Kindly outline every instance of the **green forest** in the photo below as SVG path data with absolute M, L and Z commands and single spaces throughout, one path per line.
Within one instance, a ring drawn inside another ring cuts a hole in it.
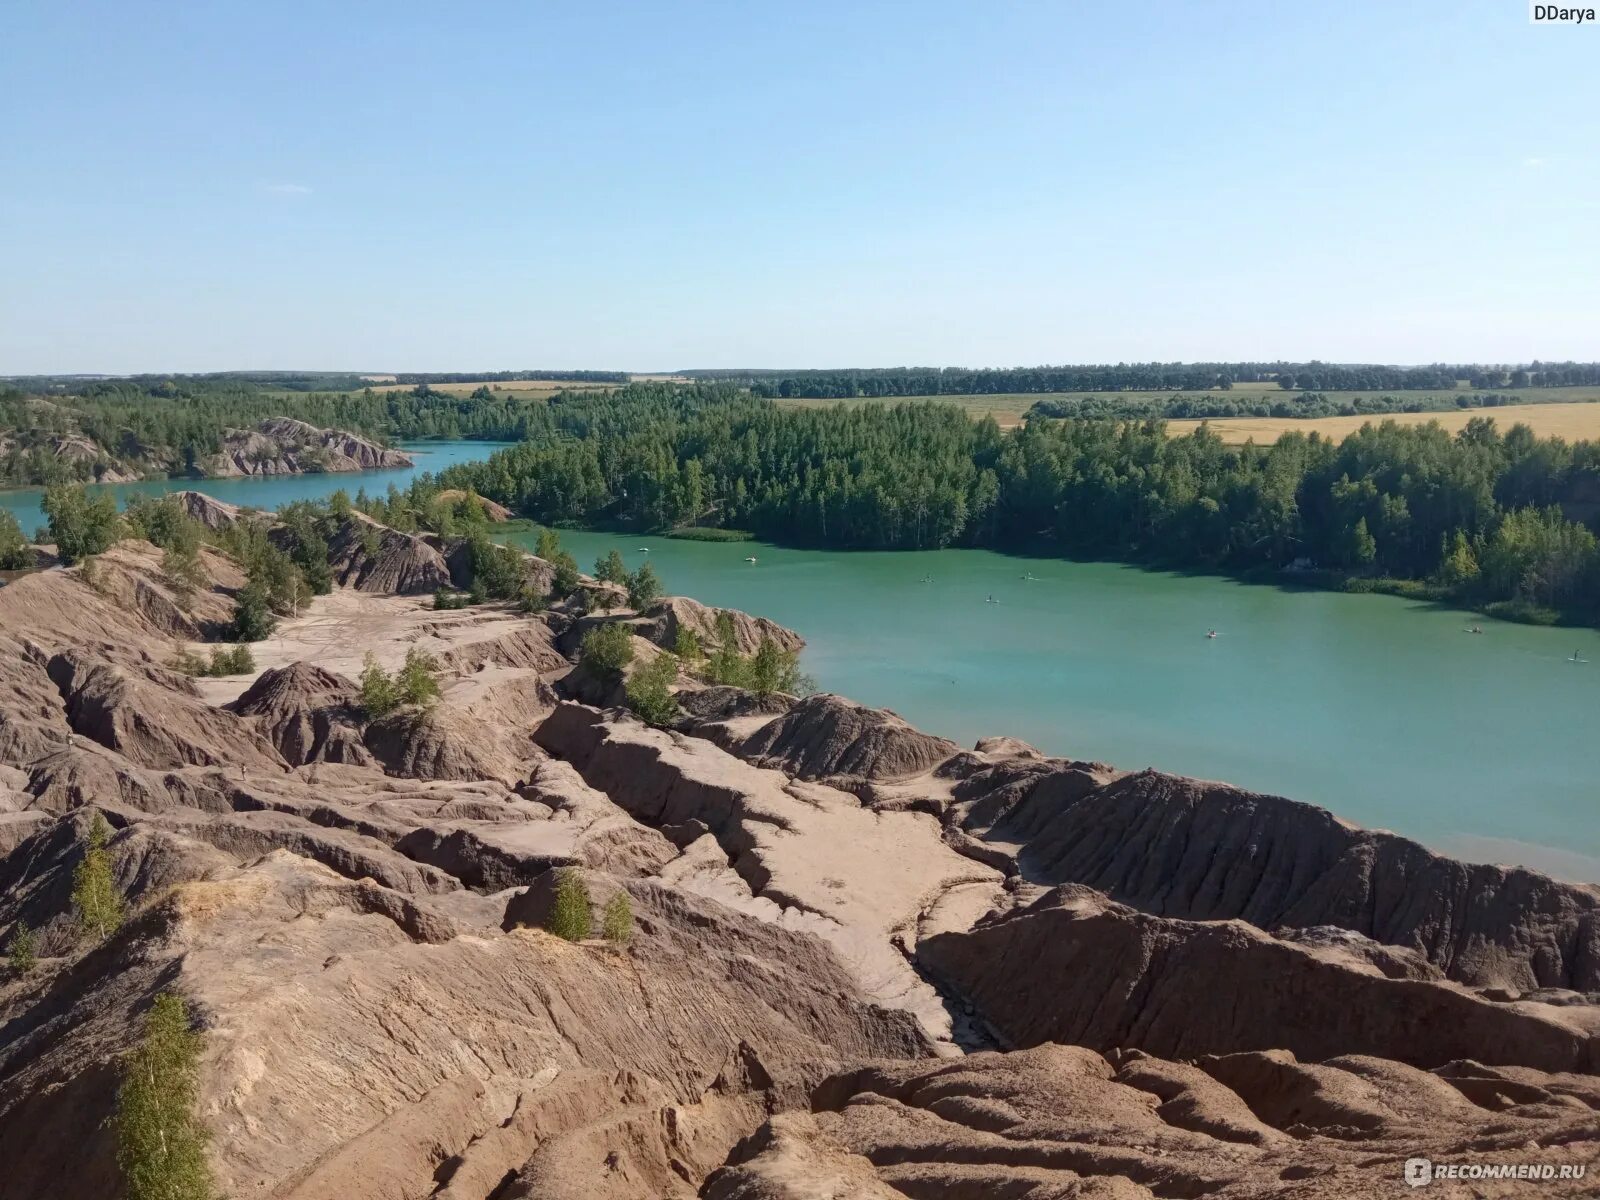
M 252 426 L 269 417 L 290 416 L 318 426 L 353 431 L 381 441 L 451 438 L 516 440 L 542 425 L 529 417 L 543 409 L 543 402 L 512 398 L 483 386 L 467 396 L 437 391 L 422 384 L 408 391 L 275 394 L 243 381 L 220 387 L 214 378 L 196 380 L 164 378 L 154 383 L 121 380 L 92 383 L 75 395 L 47 397 L 13 388 L 0 390 L 0 483 L 45 485 L 96 479 L 100 468 L 114 462 L 143 470 L 158 462 L 180 463 L 180 474 L 195 474 L 195 464 L 219 450 L 226 429 Z M 59 439 L 86 438 L 91 452 L 76 456 L 59 453 Z
M 1184 419 L 1251 417 L 1306 419 L 1326 417 L 1432 412 L 1476 408 L 1493 408 L 1551 401 L 1551 394 L 1532 390 L 1505 392 L 1386 393 L 1339 398 L 1320 392 L 1275 395 L 1245 394 L 1225 390 L 1173 394 L 1164 398 L 1129 394 L 1050 396 L 1034 402 L 1027 411 L 1030 417 L 1065 418 L 1141 418 Z
M 883 398 L 1027 393 L 1227 390 L 1238 384 L 1272 385 L 1286 391 L 1451 391 L 1462 381 L 1475 389 L 1556 387 L 1600 384 L 1600 363 L 1534 363 L 1526 366 L 1438 365 L 1414 367 L 1283 362 L 1237 363 L 1156 363 L 1085 366 L 1047 366 L 981 370 L 910 367 L 850 370 L 758 371 L 686 371 L 686 376 L 704 381 L 733 382 L 765 398 Z
M 432 390 L 271 395 L 246 382 L 219 392 L 210 381 L 167 380 L 155 387 L 127 380 L 96 383 L 69 400 L 0 393 L 0 428 L 30 427 L 35 447 L 11 447 L 0 460 L 8 479 L 57 484 L 67 468 L 36 443 L 53 428 L 79 432 L 132 457 L 153 445 L 183 447 L 187 457 L 209 452 L 222 429 L 281 414 L 384 438 L 496 438 L 519 443 L 487 459 L 417 483 L 408 504 L 443 486 L 470 488 L 540 522 L 637 530 L 734 530 L 797 546 L 874 549 L 976 546 L 1252 574 L 1294 568 L 1308 581 L 1453 599 L 1523 619 L 1600 621 L 1600 445 L 1544 439 L 1480 416 L 1457 436 L 1433 426 L 1370 425 L 1340 442 L 1291 432 L 1269 446 L 1227 446 L 1209 429 L 1171 438 L 1159 419 L 1084 408 L 1070 421 L 1035 419 L 1010 432 L 939 402 L 789 407 L 758 397 L 734 383 L 638 384 L 606 392 L 558 392 L 546 400 L 513 399 L 484 387 L 467 396 Z M 1312 392 L 1284 402 L 1320 401 Z
M 1600 556 L 1592 523 L 1600 513 L 1600 445 L 1536 438 L 1523 426 L 1503 432 L 1485 416 L 1454 437 L 1435 426 L 1372 425 L 1341 441 L 1290 433 L 1271 446 L 1226 446 L 1209 430 L 1170 438 L 1160 421 L 1033 421 L 1012 432 L 934 402 L 785 409 L 721 385 L 686 389 L 643 385 L 607 394 L 566 397 L 530 414 L 527 440 L 480 463 L 454 467 L 419 488 L 467 487 L 541 522 L 645 530 L 690 526 L 747 530 L 760 537 L 797 546 L 874 549 L 975 546 L 1249 573 L 1299 566 L 1306 579 L 1451 597 L 1523 619 L 1600 621 Z

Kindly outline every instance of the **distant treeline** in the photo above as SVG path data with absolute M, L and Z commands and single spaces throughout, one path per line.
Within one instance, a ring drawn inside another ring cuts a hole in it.
M 206 386 L 187 376 L 150 387 L 128 380 L 95 382 L 76 395 L 29 395 L 16 389 L 0 389 L 0 483 L 43 484 L 95 480 L 106 467 L 129 467 L 143 471 L 158 463 L 186 464 L 185 470 L 220 450 L 226 429 L 247 427 L 273 416 L 290 416 L 321 427 L 351 430 L 379 440 L 470 439 L 519 439 L 530 429 L 529 416 L 545 408 L 544 400 L 519 400 L 483 387 L 466 396 L 430 390 L 423 384 L 412 390 L 273 395 L 245 382 Z M 63 439 L 88 439 L 94 452 L 89 453 L 63 452 Z
M 693 379 L 734 383 L 763 398 L 890 398 L 919 396 L 1144 391 L 1157 392 L 1227 390 L 1239 384 L 1274 386 L 1286 391 L 1383 391 L 1454 390 L 1462 379 L 1477 389 L 1600 385 L 1600 363 L 1534 364 L 1498 366 L 1438 364 L 1420 367 L 1277 362 L 1273 363 L 1160 363 L 985 369 L 907 367 L 852 370 L 689 370 L 681 373 Z
M 1600 620 L 1600 555 L 1592 525 L 1600 512 L 1600 444 L 1540 440 L 1522 425 L 1503 433 L 1485 416 L 1454 437 L 1437 426 L 1372 425 L 1340 442 L 1288 433 L 1271 446 L 1226 446 L 1209 430 L 1170 439 L 1159 421 L 1032 422 L 1013 432 L 936 403 L 793 409 L 752 398 L 727 385 L 678 388 L 639 384 L 616 393 L 572 396 L 529 415 L 528 440 L 481 463 L 452 467 L 440 477 L 444 486 L 469 488 L 543 522 L 647 530 L 694 526 L 749 530 L 770 540 L 805 546 L 886 549 L 986 546 L 1245 572 L 1299 566 L 1362 587 L 1388 587 L 1459 600 L 1526 617 Z
M 0 377 L 0 382 L 22 391 L 40 395 L 76 394 L 102 388 L 129 389 L 162 398 L 222 391 L 243 391 L 257 388 L 301 392 L 355 392 L 373 385 L 371 377 L 349 372 L 233 371 L 194 374 L 145 374 L 104 378 L 79 375 L 47 375 Z M 392 381 L 404 385 L 476 382 L 496 383 L 538 381 L 586 383 L 626 383 L 630 377 L 627 372 L 578 370 L 574 371 L 526 370 L 487 372 L 396 373 Z
M 1509 393 L 1489 392 L 1459 392 L 1442 395 L 1396 395 L 1359 396 L 1337 400 L 1321 392 L 1304 392 L 1294 396 L 1267 397 L 1226 392 L 1175 394 L 1164 398 L 1122 394 L 1108 396 L 1051 396 L 1034 402 L 1028 410 L 1028 417 L 1069 418 L 1147 418 L 1180 419 L 1248 417 L 1310 418 L 1428 412 L 1517 405 L 1550 399 L 1535 391 Z
M 520 371 L 446 373 L 399 373 L 394 376 L 395 382 L 401 384 L 426 384 L 483 382 L 490 383 L 541 381 L 591 383 L 627 383 L 631 377 L 627 372 L 588 370 L 528 370 Z

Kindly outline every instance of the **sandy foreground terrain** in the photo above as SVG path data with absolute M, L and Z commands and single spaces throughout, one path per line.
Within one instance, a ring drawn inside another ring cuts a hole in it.
M 594 623 L 623 622 L 638 669 L 687 627 L 715 640 L 720 614 L 683 597 L 597 616 L 560 602 L 535 617 L 494 605 L 435 613 L 430 596 L 461 556 L 392 530 L 349 529 L 329 546 L 338 587 L 256 646 L 254 679 L 196 680 L 169 669 L 174 650 L 225 629 L 244 573 L 224 554 L 204 553 L 212 587 L 178 605 L 152 546 L 128 541 L 101 556 L 91 581 L 78 569 L 38 572 L 0 590 L 0 946 L 24 925 L 38 932 L 38 963 L 0 977 L 0 1194 L 8 1200 L 98 1200 L 119 1194 L 117 1080 L 158 994 L 180 994 L 203 1044 L 195 1105 L 219 1193 L 265 1200 L 1156 1200 L 1340 1200 L 1397 1195 L 1408 1158 L 1518 1166 L 1539 1172 L 1436 1196 L 1592 1196 L 1600 1153 L 1600 891 L 1519 869 L 1461 863 L 1293 800 L 1182 777 L 1048 757 L 1011 737 L 964 748 L 842 697 L 762 695 L 683 678 L 666 728 L 622 709 L 624 677 L 571 661 Z M 109 866 L 128 919 L 101 943 L 85 944 L 70 897 L 93 812 L 110 823 Z M 392 669 L 415 645 L 437 659 L 444 694 L 435 704 L 367 712 L 353 681 L 367 652 Z M 576 878 L 589 892 L 588 929 L 556 937 L 557 893 Z M 732 650 L 799 636 L 744 614 L 726 613 Z M 600 917 L 620 905 L 632 921 L 622 932 Z
M 528 627 L 527 618 L 499 606 L 436 611 L 431 597 L 382 595 L 341 588 L 315 598 L 302 614 L 281 620 L 272 637 L 250 646 L 259 672 L 303 660 L 353 680 L 359 677 L 368 652 L 388 671 L 399 667 L 412 647 L 439 658 L 462 646 L 515 633 Z M 196 681 L 206 701 L 218 705 L 233 701 L 249 686 L 255 675 Z M 447 688 L 463 682 L 453 676 L 444 681 Z

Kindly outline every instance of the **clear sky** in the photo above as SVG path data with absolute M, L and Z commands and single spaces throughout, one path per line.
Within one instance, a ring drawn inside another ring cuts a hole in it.
M 1525 0 L 1129 3 L 619 2 L 232 2 L 9 0 L 0 7 L 0 373 L 288 368 L 384 370 L 1031 364 L 1133 360 L 1294 359 L 1401 362 L 1600 358 L 1600 28 L 1530 27 Z

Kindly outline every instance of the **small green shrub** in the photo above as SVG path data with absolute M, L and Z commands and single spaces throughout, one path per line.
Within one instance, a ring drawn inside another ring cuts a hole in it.
M 248 646 L 243 644 L 233 647 L 216 647 L 212 649 L 209 662 L 192 652 L 185 643 L 180 642 L 168 664 L 169 668 L 188 675 L 216 677 L 254 673 L 256 666 L 253 655 Z
M 647 562 L 626 578 L 626 583 L 629 606 L 636 611 L 641 611 L 646 608 L 662 594 L 662 585 L 652 566 Z
M 556 895 L 546 925 L 547 931 L 570 942 L 582 941 L 590 935 L 592 924 L 592 906 L 587 887 L 580 873 L 572 868 L 564 868 L 558 874 Z
M 37 935 L 26 923 L 19 921 L 14 926 L 8 948 L 7 961 L 16 975 L 25 975 L 33 969 L 37 961 Z
M 167 664 L 170 669 L 191 676 L 200 676 L 208 673 L 208 668 L 205 660 L 190 650 L 187 643 L 179 642 Z
M 238 593 L 231 635 L 234 641 L 241 642 L 260 641 L 271 635 L 276 625 L 276 617 L 272 609 L 270 594 L 266 586 L 256 581 L 251 581 Z
M 419 649 L 411 648 L 402 667 L 392 675 L 381 667 L 370 652 L 366 655 L 360 682 L 361 706 L 370 719 L 380 717 L 403 705 L 430 705 L 438 699 L 441 691 L 437 676 L 437 663 L 432 657 Z
M 78 927 L 83 936 L 99 943 L 119 928 L 124 918 L 123 899 L 116 886 L 106 846 L 110 837 L 110 829 L 102 814 L 96 811 L 89 829 L 84 856 L 75 869 L 71 899 Z
M 607 554 L 596 559 L 594 571 L 595 578 L 603 581 L 626 586 L 628 579 L 628 573 L 622 556 L 615 548 Z
M 227 676 L 253 673 L 257 668 L 249 645 L 240 644 L 230 649 L 219 647 L 213 649 L 208 674 L 215 676 Z
M 431 656 L 416 648 L 408 650 L 405 662 L 395 678 L 395 688 L 401 704 L 430 705 L 440 697 L 440 687 L 437 677 L 437 663 Z
M 34 562 L 34 556 L 15 517 L 8 511 L 0 510 L 0 570 L 22 570 L 32 566 Z
M 364 658 L 363 670 L 359 682 L 361 707 L 369 718 L 381 717 L 396 708 L 400 702 L 394 680 L 378 663 L 374 655 L 369 651 Z
M 693 629 L 680 624 L 675 632 L 673 652 L 685 668 L 692 670 L 699 662 L 703 653 L 700 639 Z
M 670 688 L 678 677 L 679 663 L 674 655 L 663 652 L 646 664 L 638 668 L 626 684 L 626 695 L 628 706 L 633 712 L 652 725 L 663 726 L 668 724 L 677 716 L 679 705 Z
M 626 944 L 631 938 L 633 923 L 630 897 L 626 891 L 619 889 L 606 904 L 602 917 L 602 934 L 606 940 L 618 945 Z
M 596 626 L 584 634 L 580 646 L 580 663 L 596 673 L 613 674 L 621 672 L 632 660 L 634 655 L 632 634 L 626 625 L 609 623 Z

